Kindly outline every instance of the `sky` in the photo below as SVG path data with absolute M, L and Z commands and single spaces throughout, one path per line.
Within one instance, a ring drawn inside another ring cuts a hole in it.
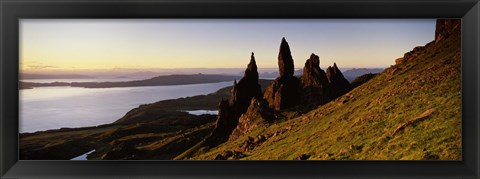
M 258 68 L 278 68 L 277 56 L 281 40 L 284 36 L 291 47 L 295 68 L 301 68 L 312 52 L 320 56 L 320 65 L 323 70 L 335 62 L 341 68 L 384 68 L 394 64 L 395 60 L 416 46 L 422 46 L 434 39 L 435 19 L 21 19 L 20 24 L 20 72 L 75 71 L 125 69 L 143 70 L 148 69 L 197 68 L 245 68 L 250 60 L 250 54 L 254 51 Z

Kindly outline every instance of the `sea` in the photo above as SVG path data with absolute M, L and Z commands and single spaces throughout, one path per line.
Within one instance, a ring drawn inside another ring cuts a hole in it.
M 138 87 L 100 88 L 64 87 L 40 87 L 38 88 L 19 90 L 19 132 L 23 133 L 50 130 L 51 129 L 83 127 L 94 126 L 111 123 L 125 115 L 128 111 L 141 105 L 169 99 L 177 99 L 177 98 L 208 94 L 216 91 L 224 87 L 231 86 L 232 82 L 207 83 L 186 85 Z M 135 79 L 121 79 L 117 78 L 107 79 L 96 79 L 48 79 L 24 80 L 22 81 L 47 83 L 50 82 L 81 82 L 124 81 L 129 81 Z M 201 111 L 187 111 L 197 115 L 203 112 Z M 205 113 L 211 114 L 215 114 L 215 111 L 203 111 Z

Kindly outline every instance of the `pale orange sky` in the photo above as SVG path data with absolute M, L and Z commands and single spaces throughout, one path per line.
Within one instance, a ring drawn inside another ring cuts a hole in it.
M 355 19 L 315 19 L 309 20 L 293 19 L 285 20 L 261 19 L 257 20 L 249 19 L 239 20 L 215 19 L 189 19 L 177 20 L 173 19 L 113 20 L 103 19 L 87 20 L 21 19 L 20 24 L 20 71 L 25 72 L 34 71 L 38 72 L 57 71 L 108 70 L 116 68 L 137 69 L 176 68 L 244 68 L 249 61 L 251 51 L 255 52 L 258 68 L 277 68 L 278 48 L 282 37 L 286 38 L 290 45 L 296 68 L 301 68 L 311 53 L 319 54 L 323 70 L 335 61 L 342 68 L 365 67 L 386 67 L 394 63 L 395 59 L 417 46 L 426 44 L 434 38 L 435 19 L 371 19 L 367 20 Z

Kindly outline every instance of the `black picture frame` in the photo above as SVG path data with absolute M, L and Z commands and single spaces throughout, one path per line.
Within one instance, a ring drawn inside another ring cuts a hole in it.
M 480 4 L 478 0 L 342 0 L 335 1 L 305 0 L 298 1 L 288 0 L 203 0 L 199 1 L 187 0 L 176 1 L 172 0 L 59 0 L 0 0 L 1 43 L 0 78 L 0 178 L 134 178 L 191 178 L 195 177 L 210 178 L 293 178 L 307 177 L 316 178 L 383 178 L 387 177 L 404 178 L 480 178 L 480 158 L 479 85 Z M 74 161 L 18 161 L 18 98 L 19 22 L 20 18 L 462 18 L 462 113 L 463 161 L 458 161 Z

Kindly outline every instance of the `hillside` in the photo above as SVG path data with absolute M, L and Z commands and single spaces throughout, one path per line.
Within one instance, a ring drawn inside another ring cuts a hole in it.
M 418 47 L 406 54 L 404 58 L 398 59 L 396 64 L 386 69 L 375 77 L 344 95 L 309 112 L 303 114 L 290 110 L 281 111 L 282 116 L 291 116 L 272 124 L 266 123 L 257 127 L 247 134 L 235 140 L 230 140 L 214 148 L 205 147 L 188 159 L 223 159 L 266 160 L 277 159 L 288 160 L 292 159 L 327 160 L 461 160 L 461 72 L 461 39 L 459 27 L 448 36 L 444 35 L 437 30 L 436 37 L 437 41 L 429 43 L 424 47 Z

